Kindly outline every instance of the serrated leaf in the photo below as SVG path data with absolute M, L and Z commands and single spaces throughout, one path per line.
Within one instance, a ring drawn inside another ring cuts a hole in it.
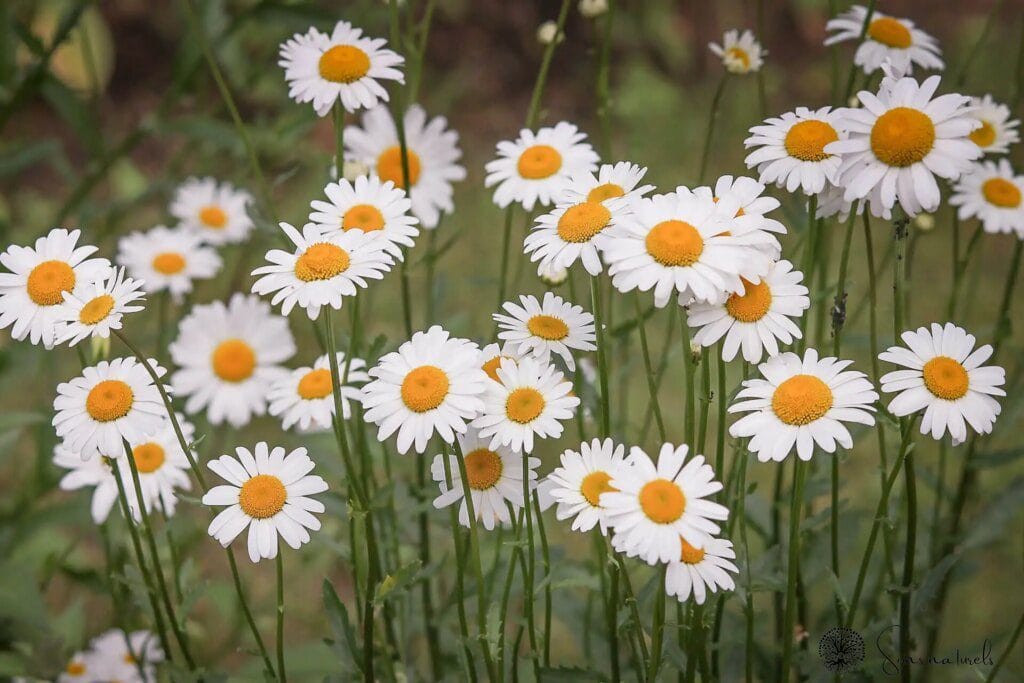
M 402 567 L 393 574 L 385 576 L 377 588 L 374 598 L 374 604 L 378 606 L 383 605 L 386 600 L 402 593 L 417 580 L 421 563 L 419 559 L 415 559 Z

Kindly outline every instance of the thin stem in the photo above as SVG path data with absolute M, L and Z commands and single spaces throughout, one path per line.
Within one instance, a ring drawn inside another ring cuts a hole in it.
M 907 526 L 902 584 L 900 588 L 899 615 L 899 650 L 902 662 L 909 662 L 911 635 L 910 614 L 916 543 L 917 509 L 916 478 L 913 463 L 913 454 L 909 453 L 904 459 L 904 473 L 906 489 Z M 901 678 L 905 683 L 910 681 L 910 666 L 900 666 Z
M 543 664 L 545 668 L 550 667 L 551 631 L 553 612 L 553 600 L 551 574 L 550 550 L 538 494 L 535 489 L 532 498 L 541 544 L 542 560 L 544 571 L 544 627 L 543 650 Z
M 850 68 L 848 74 L 842 100 L 836 104 L 841 106 L 845 106 L 853 93 L 855 79 L 858 67 L 851 59 Z M 857 49 L 865 38 L 873 16 L 876 0 L 868 0 L 865 16 L 857 43 Z
M 686 402 L 684 415 L 685 423 L 684 442 L 690 445 L 694 443 L 696 425 L 695 396 L 695 370 L 694 355 L 691 349 L 688 319 L 688 313 L 681 307 L 678 312 L 681 334 L 681 342 L 683 353 L 684 380 L 686 396 Z
M 668 564 L 663 563 L 658 570 L 658 578 L 654 592 L 654 613 L 652 618 L 651 641 L 651 649 L 648 664 L 648 681 L 656 681 L 660 667 L 662 656 L 663 639 L 665 628 L 665 605 L 666 593 L 664 589 Z
M 802 244 L 802 270 L 805 284 L 809 287 L 813 284 L 816 261 L 814 257 L 816 251 L 815 247 L 818 237 L 818 227 L 816 215 L 818 202 L 818 195 L 812 195 L 809 199 L 807 209 L 807 233 Z M 807 345 L 807 331 L 812 309 L 809 308 L 800 321 L 801 339 L 796 343 L 801 354 Z
M 510 205 L 505 211 L 501 255 L 501 262 L 499 280 L 498 297 L 496 309 L 500 310 L 506 298 L 510 257 L 510 251 L 512 227 L 512 222 L 514 210 L 514 205 Z
M 797 578 L 800 554 L 800 519 L 803 508 L 803 493 L 805 474 L 805 462 L 798 458 L 794 458 L 793 490 L 790 513 L 786 600 L 782 634 L 783 645 L 782 666 L 780 681 L 789 682 L 794 642 L 794 631 L 796 612 L 796 600 Z
M 344 133 L 345 119 L 346 111 L 340 101 L 333 107 L 333 119 L 335 138 L 335 166 L 334 179 L 337 180 L 343 177 L 344 171 Z
M 985 683 L 989 683 L 994 681 L 1014 648 L 1024 628 L 1024 614 L 1023 612 L 1008 642 L 1006 647 L 994 666 L 985 678 Z
M 592 532 L 597 559 L 601 588 L 601 593 L 605 611 L 605 628 L 608 646 L 611 675 L 611 681 L 618 682 L 621 678 L 619 656 L 619 646 L 617 622 L 618 600 L 618 584 L 616 574 L 616 566 L 608 561 L 607 548 L 604 538 L 601 534 L 599 529 L 595 528 Z M 605 575 L 606 570 L 608 574 L 608 581 L 611 585 L 613 590 L 607 588 Z
M 279 549 L 276 560 L 277 586 L 277 631 L 276 629 L 277 648 L 278 680 L 282 683 L 286 682 L 286 676 L 284 642 L 284 589 L 283 566 L 283 552 Z
M 522 488 L 527 548 L 528 555 L 524 559 L 523 605 L 527 622 L 527 632 L 535 675 L 539 680 L 539 659 L 537 651 L 537 642 L 535 612 L 535 557 L 536 553 L 533 526 L 533 512 L 531 502 L 531 497 L 529 471 L 529 453 L 522 453 Z
M 563 35 L 571 0 L 563 0 L 560 9 L 556 22 L 555 38 L 549 42 L 545 48 L 537 78 L 534 86 L 526 119 L 526 127 L 531 129 L 537 124 L 541 100 L 547 79 L 556 46 L 560 42 L 558 37 Z
M 599 63 L 595 89 L 597 97 L 597 108 L 596 113 L 599 123 L 602 158 L 608 159 L 612 158 L 612 150 L 610 92 L 610 55 L 612 43 L 612 30 L 614 23 L 615 0 L 608 0 L 608 6 L 604 16 L 599 53 Z
M 248 604 L 232 548 L 228 545 L 225 549 L 231 571 L 236 592 L 245 618 L 256 643 L 261 656 L 266 674 L 272 677 L 276 676 L 268 651 L 256 625 L 252 612 Z
M 596 332 L 597 359 L 600 389 L 601 423 L 601 435 L 605 437 L 610 436 L 610 416 L 607 359 L 602 310 L 602 303 L 598 276 L 591 276 L 590 281 L 591 298 Z
M 700 163 L 698 178 L 698 183 L 702 182 L 705 178 L 711 145 L 717 120 L 722 97 L 729 74 L 725 71 L 719 81 L 713 97 L 709 114 Z
M 641 348 L 650 400 L 650 406 L 654 416 L 661 442 L 666 441 L 666 431 L 658 399 L 658 390 L 655 375 L 650 356 L 646 329 L 645 314 L 642 309 L 639 290 L 634 295 L 637 327 L 639 332 Z

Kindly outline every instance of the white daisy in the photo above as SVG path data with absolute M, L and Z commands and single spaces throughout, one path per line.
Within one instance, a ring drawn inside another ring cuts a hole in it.
M 966 440 L 968 427 L 981 434 L 989 434 L 1002 408 L 993 396 L 1004 396 L 1005 371 L 1002 367 L 982 365 L 993 353 L 993 346 L 987 345 L 975 349 L 976 338 L 952 323 L 941 325 L 933 323 L 930 330 L 924 327 L 902 333 L 901 337 L 906 347 L 894 346 L 879 354 L 879 359 L 910 369 L 893 371 L 881 377 L 882 392 L 898 394 L 887 407 L 897 418 L 924 410 L 920 431 L 939 441 L 948 430 L 955 445 Z
M 481 438 L 490 438 L 491 448 L 506 446 L 517 452 L 533 452 L 534 436 L 558 438 L 563 430 L 562 421 L 572 418 L 580 400 L 572 394 L 572 386 L 554 366 L 531 357 L 524 357 L 516 362 L 503 358 L 497 371 L 500 382 L 487 382 L 483 411 L 473 422 Z
M 598 156 L 589 143 L 584 142 L 587 136 L 570 123 L 562 121 L 553 127 L 542 127 L 535 133 L 528 129 L 522 129 L 517 140 L 499 142 L 497 146 L 498 158 L 486 163 L 485 187 L 498 186 L 492 199 L 497 206 L 504 208 L 513 202 L 519 202 L 529 212 L 538 203 L 543 206 L 550 206 L 567 187 L 574 176 L 580 173 L 597 170 Z
M 361 231 L 383 242 L 383 250 L 401 262 L 404 257 L 402 246 L 412 248 L 420 230 L 416 227 L 417 219 L 408 214 L 411 204 L 404 191 L 394 185 L 391 181 L 383 182 L 376 176 L 361 176 L 352 183 L 344 179 L 327 184 L 324 191 L 330 201 L 315 200 L 311 202 L 312 211 L 308 219 L 320 228 L 323 235 L 332 236 L 340 232 Z
M 157 226 L 145 232 L 134 232 L 121 238 L 118 243 L 117 263 L 125 266 L 132 277 L 143 282 L 145 291 L 152 294 L 164 290 L 169 291 L 176 301 L 193 289 L 193 280 L 213 278 L 221 268 L 222 260 L 214 248 L 203 244 L 203 240 L 198 234 L 187 232 L 179 228 L 169 229 L 163 226 Z
M 773 183 L 791 193 L 799 188 L 807 195 L 819 194 L 827 183 L 834 183 L 840 164 L 840 157 L 824 152 L 824 147 L 830 143 L 847 136 L 841 127 L 842 113 L 826 106 L 815 111 L 801 106 L 793 112 L 787 112 L 778 117 L 768 118 L 765 122 L 750 129 L 751 136 L 744 141 L 746 149 L 757 148 L 744 159 L 748 168 L 757 168 L 762 183 Z
M 690 448 L 684 444 L 677 447 L 665 442 L 660 449 L 657 464 L 639 447 L 632 448 L 624 466 L 617 468 L 609 485 L 616 490 L 602 493 L 600 503 L 605 508 L 606 522 L 613 532 L 612 541 L 614 548 L 630 557 L 638 557 L 650 564 L 675 562 L 681 557 L 684 541 L 701 548 L 721 529 L 715 521 L 727 520 L 729 510 L 705 498 L 723 489 L 721 482 L 714 481 L 714 472 L 701 454 L 686 460 Z
M 998 162 L 984 161 L 975 165 L 971 171 L 961 176 L 954 188 L 954 192 L 949 201 L 952 206 L 957 206 L 960 219 L 977 218 L 987 233 L 1015 233 L 1019 239 L 1024 239 L 1024 175 L 1016 175 L 1008 160 L 1001 158 Z
M 463 154 L 458 146 L 459 137 L 456 131 L 448 129 L 446 117 L 438 116 L 428 121 L 426 113 L 420 105 L 413 104 L 405 111 L 404 122 L 409 178 L 412 187 L 409 193 L 412 213 L 427 230 L 437 227 L 442 214 L 450 214 L 454 211 L 452 183 L 466 179 L 466 169 L 457 163 Z M 354 126 L 347 127 L 344 132 L 346 155 L 364 163 L 383 181 L 390 181 L 398 188 L 405 188 L 401 154 L 397 131 L 389 109 L 383 105 L 367 111 L 362 118 L 362 128 Z
M 432 435 L 436 432 L 449 444 L 454 442 L 456 433 L 465 433 L 469 422 L 483 409 L 482 395 L 486 384 L 490 383 L 479 362 L 479 349 L 475 343 L 464 339 L 450 337 L 448 332 L 437 325 L 424 332 L 417 332 L 396 351 L 384 355 L 368 374 L 375 379 L 363 387 L 364 420 L 378 425 L 378 440 L 383 441 L 397 432 L 397 449 L 404 455 L 413 444 L 417 453 L 423 453 Z
M 751 272 L 766 272 L 771 263 L 781 257 L 781 244 L 775 235 L 786 234 L 787 230 L 784 224 L 766 215 L 780 207 L 780 202 L 775 198 L 764 194 L 766 186 L 750 177 L 725 175 L 718 178 L 713 189 L 705 186 L 694 189 L 692 193 L 702 198 L 711 196 L 730 236 L 738 237 L 742 243 L 751 246 Z
M 31 343 L 52 347 L 62 327 L 57 321 L 57 313 L 66 293 L 77 287 L 106 278 L 110 270 L 110 262 L 104 258 L 87 258 L 98 249 L 92 245 L 76 246 L 81 233 L 56 227 L 45 236 L 37 239 L 32 247 L 10 245 L 0 256 L 0 262 L 9 272 L 0 274 L 0 329 L 12 327 L 11 334 L 14 339 L 22 340 L 28 337 Z
M 110 683 L 116 681 L 122 683 L 155 683 L 158 679 L 154 665 L 165 660 L 165 655 L 155 634 L 144 630 L 134 631 L 127 634 L 119 629 L 111 629 L 91 640 L 89 644 L 89 658 L 91 666 L 91 681 Z
M 280 47 L 279 65 L 285 69 L 285 77 L 289 85 L 289 97 L 300 103 L 310 102 L 319 116 L 326 116 L 337 101 L 350 113 L 362 108 L 370 108 L 389 100 L 388 91 L 377 81 L 392 80 L 404 84 L 404 76 L 400 68 L 404 63 L 404 58 L 393 51 L 383 47 L 388 42 L 378 38 L 363 37 L 361 30 L 344 21 L 339 21 L 331 34 L 322 33 L 312 26 L 306 34 L 296 34 Z
M 65 447 L 85 459 L 100 455 L 115 456 L 123 451 L 122 439 L 138 444 L 147 436 L 156 432 L 166 418 L 164 405 L 159 392 L 146 369 L 133 358 L 119 358 L 112 361 L 102 361 L 94 366 L 85 368 L 80 376 L 58 385 L 54 405 L 55 415 L 52 422 Z M 167 371 L 150 359 L 157 376 L 162 377 Z
M 572 351 L 591 351 L 596 349 L 596 336 L 594 318 L 592 314 L 548 291 L 540 303 L 533 295 L 520 295 L 521 306 L 511 302 L 505 302 L 502 307 L 509 314 L 497 313 L 492 316 L 501 331 L 497 337 L 505 341 L 521 355 L 530 355 L 547 363 L 553 352 L 562 358 L 570 370 L 576 369 Z
M 723 64 L 728 72 L 736 74 L 745 74 L 758 71 L 763 65 L 763 58 L 767 53 L 756 39 L 750 30 L 745 30 L 740 35 L 737 29 L 730 29 L 724 33 L 722 45 L 715 43 L 709 43 L 709 49 L 722 59 Z
M 971 100 L 972 110 L 968 115 L 981 123 L 979 127 L 972 131 L 969 136 L 972 141 L 980 147 L 985 154 L 1002 154 L 1008 152 L 1009 146 L 1020 141 L 1019 133 L 1016 129 L 1020 124 L 1019 119 L 1010 120 L 1011 113 L 1010 108 L 1004 104 L 996 103 L 991 96 L 987 94 L 980 98 L 973 96 Z
M 608 438 L 603 440 L 597 439 L 580 444 L 579 451 L 568 449 L 561 454 L 559 466 L 549 474 L 546 480 L 549 484 L 546 488 L 552 500 L 557 503 L 556 516 L 559 520 L 573 518 L 572 527 L 574 531 L 586 532 L 599 525 L 602 534 L 606 533 L 607 525 L 604 507 L 601 502 L 601 494 L 616 491 L 610 483 L 619 468 L 625 466 L 624 447 Z
M 204 242 L 215 245 L 243 242 L 255 226 L 246 209 L 253 201 L 252 195 L 226 182 L 220 184 L 213 178 L 189 178 L 176 191 L 169 208 L 169 213 L 177 219 L 181 228 L 191 231 L 200 236 Z
M 562 284 L 568 279 L 569 273 L 567 269 L 555 265 L 549 261 L 541 261 L 537 267 L 537 273 L 538 279 L 548 287 L 556 287 Z
M 68 342 L 73 346 L 87 337 L 109 338 L 111 330 L 120 330 L 122 315 L 143 310 L 144 306 L 131 304 L 144 300 L 143 282 L 124 277 L 124 269 L 112 269 L 107 279 L 79 285 L 71 292 L 64 294 L 64 302 L 56 309 L 56 319 L 64 325 L 56 343 Z
M 94 680 L 93 675 L 99 671 L 94 672 L 93 667 L 93 657 L 91 651 L 88 650 L 80 652 L 76 652 L 68 661 L 63 670 L 56 679 L 57 683 L 93 683 Z M 11 683 L 28 683 L 32 679 L 22 678 L 14 678 Z
M 510 505 L 513 513 L 522 508 L 524 503 L 523 468 L 523 457 L 528 457 L 527 464 L 531 491 L 537 476 L 536 470 L 540 463 L 539 458 L 529 457 L 503 447 L 493 448 L 471 428 L 467 433 L 458 436 L 460 450 L 463 455 L 466 472 L 466 481 L 470 490 L 476 518 L 488 530 L 492 530 L 495 526 L 511 524 Z M 433 502 L 434 508 L 441 509 L 459 502 L 459 522 L 463 526 L 469 527 L 469 519 L 465 496 L 465 490 L 459 466 L 458 455 L 449 453 L 448 470 L 446 474 L 443 454 L 437 454 L 431 463 L 431 475 L 433 480 L 438 483 L 441 493 Z
M 810 460 L 816 443 L 823 451 L 834 454 L 837 444 L 847 449 L 852 447 L 852 437 L 844 423 L 853 422 L 870 426 L 874 424 L 873 404 L 879 397 L 863 372 L 844 370 L 853 362 L 830 357 L 819 359 L 816 349 L 807 349 L 802 360 L 796 353 L 787 352 L 771 357 L 757 367 L 764 378 L 745 380 L 735 403 L 728 408 L 730 413 L 750 412 L 730 426 L 730 434 L 735 437 L 752 437 L 747 447 L 762 462 L 784 460 L 795 447 L 800 460 Z
M 385 272 L 390 270 L 392 261 L 386 250 L 389 243 L 361 230 L 341 230 L 327 236 L 322 227 L 310 223 L 305 225 L 301 233 L 289 224 L 281 222 L 280 227 L 296 247 L 295 253 L 275 248 L 267 252 L 266 259 L 271 265 L 258 267 L 251 274 L 258 277 L 252 288 L 252 292 L 263 295 L 274 293 L 271 304 L 281 306 L 282 314 L 287 316 L 297 304 L 304 309 L 311 320 L 317 319 L 323 306 L 340 309 L 345 296 L 356 296 L 359 287 L 366 288 L 369 280 L 382 279 Z
M 680 558 L 668 564 L 665 580 L 665 590 L 668 595 L 677 597 L 680 602 L 686 602 L 692 596 L 697 604 L 704 604 L 709 592 L 714 593 L 720 589 L 730 591 L 735 588 L 735 583 L 729 572 L 738 573 L 738 569 L 732 562 L 736 557 L 731 541 L 719 538 L 711 538 L 703 546 L 695 547 L 682 538 L 682 552 Z
M 489 378 L 496 382 L 500 382 L 497 371 L 503 359 L 508 359 L 515 362 L 523 355 L 517 346 L 507 342 L 501 344 L 495 343 L 488 344 L 481 349 L 478 361 L 482 370 L 487 374 Z
M 290 452 L 279 446 L 269 449 L 267 442 L 258 442 L 252 452 L 241 446 L 235 448 L 237 458 L 225 455 L 208 463 L 209 468 L 229 483 L 212 487 L 202 498 L 202 504 L 210 506 L 228 506 L 213 519 L 207 532 L 225 548 L 248 526 L 248 553 L 252 562 L 276 558 L 278 551 L 278 535 L 295 550 L 310 540 L 309 530 L 320 530 L 321 523 L 312 513 L 324 513 L 325 507 L 321 502 L 309 496 L 327 491 L 327 483 L 319 476 L 310 474 L 315 464 L 308 456 L 306 448 L 300 447 Z
M 179 325 L 177 339 L 169 345 L 170 356 L 179 369 L 171 376 L 171 383 L 180 396 L 187 397 L 185 411 L 192 414 L 205 410 L 211 424 L 218 425 L 226 421 L 236 428 L 246 425 L 252 417 L 266 413 L 268 391 L 275 381 L 288 375 L 288 371 L 280 365 L 295 353 L 295 344 L 286 319 L 272 313 L 270 307 L 256 297 L 235 293 L 227 305 L 220 301 L 195 306 Z
M 910 73 L 914 65 L 931 70 L 942 70 L 944 66 L 937 42 L 933 37 L 917 28 L 911 20 L 889 16 L 876 10 L 872 14 L 866 33 L 854 56 L 854 63 L 862 68 L 867 75 L 881 68 L 888 61 L 896 73 L 903 75 Z M 832 33 L 824 42 L 826 46 L 851 40 L 860 40 L 867 15 L 866 7 L 855 5 L 848 11 L 828 21 L 825 30 Z
M 283 430 L 287 430 L 297 423 L 299 430 L 330 429 L 335 411 L 329 356 L 325 354 L 317 359 L 312 367 L 302 367 L 291 371 L 289 375 L 273 382 L 268 393 L 269 415 L 281 418 Z M 340 389 L 343 419 L 348 420 L 351 416 L 350 401 L 360 401 L 362 393 L 358 386 L 370 380 L 364 359 L 354 358 L 348 363 L 348 373 L 346 378 L 346 355 L 339 351 L 336 355 L 341 384 Z

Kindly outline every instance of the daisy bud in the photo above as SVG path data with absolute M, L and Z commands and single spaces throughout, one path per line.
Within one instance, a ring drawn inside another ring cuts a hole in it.
M 594 18 L 608 11 L 608 4 L 607 0 L 580 0 L 578 7 L 580 14 L 587 18 Z
M 557 22 L 550 20 L 543 23 L 538 27 L 537 34 L 537 41 L 543 45 L 547 45 L 553 42 L 561 42 L 564 38 L 564 34 L 558 31 Z
M 861 107 L 859 98 L 855 95 L 851 95 L 848 100 L 848 107 L 853 108 L 857 108 Z
M 91 357 L 94 359 L 106 359 L 109 357 L 110 347 L 110 338 L 108 337 L 93 336 L 91 339 Z
M 914 224 L 916 228 L 923 232 L 927 232 L 933 230 L 935 226 L 935 220 L 932 214 L 923 213 L 918 215 L 914 218 Z
M 343 178 L 353 183 L 358 177 L 367 176 L 370 170 L 366 164 L 360 161 L 345 160 L 343 164 Z
M 567 269 L 550 264 L 542 261 L 538 266 L 537 273 L 539 278 L 542 282 L 550 287 L 555 287 L 564 283 L 568 277 L 568 273 Z
M 690 343 L 690 349 L 692 361 L 695 365 L 700 363 L 702 355 L 702 345 L 691 338 Z

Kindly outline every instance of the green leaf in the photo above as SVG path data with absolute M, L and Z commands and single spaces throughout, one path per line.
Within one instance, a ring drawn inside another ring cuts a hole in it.
M 340 662 L 347 671 L 358 671 L 361 678 L 362 672 L 360 663 L 362 657 L 349 616 L 346 608 L 339 598 L 333 586 L 328 579 L 324 579 L 322 586 L 323 602 L 334 637 L 332 647 L 339 658 Z
M 374 598 L 374 604 L 378 606 L 382 605 L 391 597 L 404 593 L 406 589 L 416 581 L 421 564 L 420 560 L 416 559 L 400 568 L 396 573 L 385 576 L 377 588 Z

